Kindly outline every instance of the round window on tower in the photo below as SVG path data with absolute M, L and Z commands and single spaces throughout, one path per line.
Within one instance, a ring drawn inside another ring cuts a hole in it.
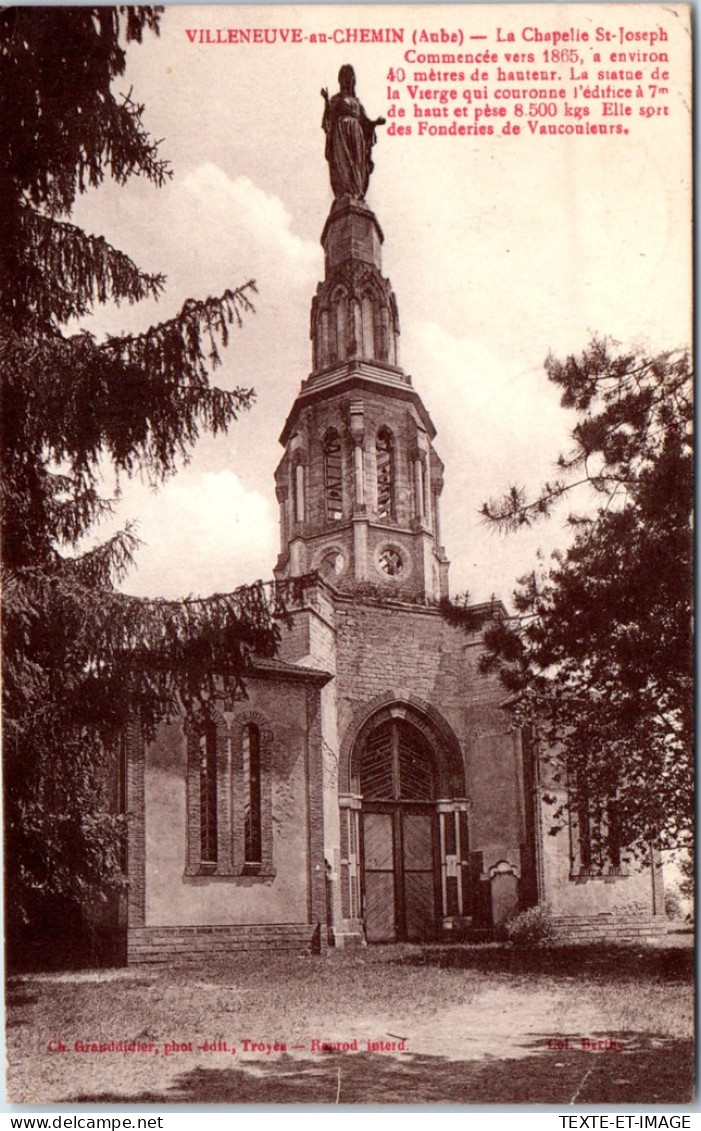
M 322 555 L 318 567 L 319 572 L 322 576 L 332 580 L 343 572 L 345 567 L 345 560 L 343 555 L 338 549 L 332 548 L 327 550 Z
M 404 561 L 403 556 L 397 547 L 393 546 L 385 546 L 379 552 L 377 561 L 380 572 L 386 576 L 394 578 L 400 576 L 404 571 Z

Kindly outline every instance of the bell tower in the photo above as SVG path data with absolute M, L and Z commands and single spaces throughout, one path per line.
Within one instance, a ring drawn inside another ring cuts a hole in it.
M 321 237 L 325 255 L 325 272 L 311 306 L 312 373 L 303 383 L 279 438 L 285 450 L 275 475 L 280 508 L 281 552 L 274 575 L 281 579 L 317 570 L 342 592 L 358 591 L 430 602 L 448 595 L 448 562 L 440 543 L 439 500 L 443 483 L 443 465 L 432 446 L 436 430 L 420 398 L 398 362 L 399 320 L 396 300 L 389 281 L 382 274 L 381 252 L 384 236 L 374 213 L 363 198 L 372 165 L 370 154 L 377 122 L 369 122 L 354 94 L 344 87 L 344 67 L 341 72 L 341 92 L 326 102 L 324 121 L 334 200 Z

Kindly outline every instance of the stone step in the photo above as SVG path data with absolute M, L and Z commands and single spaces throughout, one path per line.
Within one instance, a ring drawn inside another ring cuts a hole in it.
M 127 947 L 129 963 L 201 960 L 208 957 L 219 957 L 236 953 L 275 951 L 310 952 L 318 942 L 318 928 L 313 924 L 262 924 L 207 927 L 153 927 L 135 928 L 128 932 Z

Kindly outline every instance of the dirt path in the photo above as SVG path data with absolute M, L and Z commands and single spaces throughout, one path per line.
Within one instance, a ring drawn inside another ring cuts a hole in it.
M 661 1098 L 682 1096 L 686 1078 L 679 1074 L 680 1056 L 688 1058 L 694 1005 L 690 985 L 659 986 L 651 979 L 631 984 L 625 993 L 596 979 L 542 976 L 534 979 L 425 967 L 403 969 L 399 964 L 336 957 L 326 964 L 270 960 L 241 969 L 191 973 L 135 968 L 91 974 L 32 975 L 10 981 L 7 1044 L 11 1100 L 21 1103 L 90 1101 L 95 1102 L 333 1102 L 337 1092 L 344 1102 L 497 1102 L 569 1102 L 595 1091 L 589 1102 L 603 1102 L 604 1093 L 623 1103 L 622 1092 L 649 1087 L 654 1098 L 654 1077 L 663 1074 Z M 76 1051 L 76 1043 L 134 1041 L 147 1051 Z

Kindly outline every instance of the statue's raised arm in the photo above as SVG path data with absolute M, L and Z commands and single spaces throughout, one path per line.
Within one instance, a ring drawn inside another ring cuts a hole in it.
M 326 148 L 325 153 L 329 166 L 330 178 L 335 199 L 346 195 L 358 199 L 364 199 L 373 167 L 371 152 L 376 139 L 375 128 L 385 123 L 385 118 L 369 119 L 355 94 L 355 74 L 351 65 L 344 65 L 339 72 L 339 92 L 330 98 L 326 88 L 321 91 L 325 104 L 322 126 L 326 134 Z

